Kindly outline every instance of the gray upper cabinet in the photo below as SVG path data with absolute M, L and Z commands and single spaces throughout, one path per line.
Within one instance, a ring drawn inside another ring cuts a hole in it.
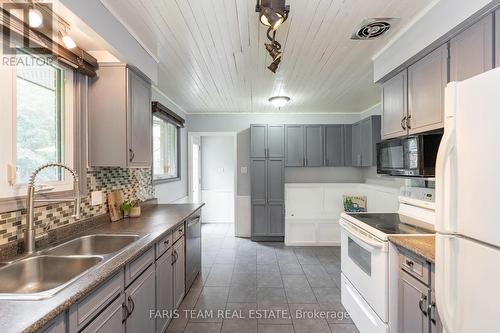
M 343 125 L 344 150 L 343 152 L 344 166 L 351 166 L 353 165 L 352 156 L 352 125 L 350 124 L 348 125 Z
M 91 79 L 89 93 L 89 162 L 91 166 L 128 167 L 151 167 L 152 155 L 152 123 L 151 100 L 151 88 L 149 83 L 124 65 L 120 64 L 100 64 L 97 76 Z
M 409 134 L 414 134 L 440 128 L 444 126 L 444 92 L 448 79 L 448 45 L 446 44 L 438 48 L 408 68 L 408 108 L 407 125 Z
M 372 116 L 352 125 L 352 166 L 357 167 L 368 167 L 376 165 L 376 145 L 380 140 L 381 116 Z
M 151 265 L 148 269 L 137 278 L 125 291 L 125 300 L 129 313 L 126 322 L 126 333 L 145 332 L 155 332 L 155 318 L 150 316 L 150 309 L 155 309 L 155 266 Z
M 251 125 L 250 129 L 251 133 L 251 138 L 250 157 L 254 158 L 277 157 L 284 157 L 284 125 Z
M 493 48 L 493 14 L 490 14 L 455 37 L 450 42 L 450 81 L 461 81 L 487 71 L 493 68 L 494 55 Z
M 267 146 L 268 150 L 267 153 L 267 157 L 272 158 L 280 157 L 284 157 L 284 146 L 285 144 L 284 125 L 268 125 L 267 134 Z
M 324 128 L 324 143 L 325 149 L 324 166 L 345 166 L 344 161 L 345 159 L 344 154 L 345 148 L 344 125 L 325 125 Z M 349 148 L 349 155 L 351 151 Z
M 267 125 L 251 125 L 250 128 L 251 142 L 250 153 L 250 157 L 259 158 L 265 158 L 267 150 Z
M 285 167 L 300 167 L 304 166 L 305 159 L 304 154 L 304 125 L 285 125 Z
M 304 166 L 309 167 L 318 167 L 323 166 L 324 161 L 323 134 L 323 126 L 319 125 L 304 125 L 304 137 L 305 157 Z
M 407 132 L 405 122 L 407 114 L 407 73 L 406 69 L 384 83 L 381 88 L 382 113 L 383 117 L 382 126 L 382 139 L 388 139 L 405 135 Z

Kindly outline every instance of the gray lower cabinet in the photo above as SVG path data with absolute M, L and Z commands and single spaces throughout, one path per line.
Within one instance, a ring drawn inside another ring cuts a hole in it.
M 304 146 L 304 125 L 285 125 L 285 167 L 302 167 L 305 165 Z
M 304 153 L 305 157 L 304 166 L 309 167 L 318 167 L 323 166 L 324 160 L 324 151 L 323 126 L 319 125 L 304 125 L 304 146 L 305 148 Z
M 185 295 L 185 239 L 183 235 L 173 246 L 173 261 L 174 259 L 173 268 L 173 295 L 174 307 L 178 308 L 182 301 Z
M 345 139 L 344 135 L 345 127 L 344 125 L 324 125 L 324 165 L 333 167 L 338 166 L 345 166 Z
M 381 139 L 380 135 L 381 117 L 379 116 L 371 116 L 360 121 L 352 125 L 352 166 L 359 167 L 367 167 L 376 166 L 376 145 Z
M 251 143 L 250 152 L 250 157 L 256 158 L 275 157 L 284 157 L 284 144 L 285 140 L 284 133 L 284 125 L 268 125 L 256 124 L 250 126 Z
M 461 81 L 487 71 L 493 68 L 494 57 L 493 44 L 493 14 L 490 14 L 453 38 L 450 42 L 450 81 Z
M 125 332 L 125 324 L 124 320 L 126 317 L 126 311 L 124 305 L 124 295 L 122 294 L 116 299 L 107 307 L 85 328 L 80 333 L 116 333 Z
M 432 52 L 412 65 L 408 69 L 408 113 L 406 125 L 408 129 L 408 134 L 415 134 L 444 127 L 444 97 L 445 87 L 448 81 L 448 44 L 445 44 Z
M 253 239 L 264 239 L 267 237 L 284 237 L 284 161 L 280 158 L 269 158 L 267 159 L 251 159 L 251 175 L 252 181 L 251 206 L 252 222 L 251 233 Z
M 168 316 L 161 315 L 156 317 L 156 332 L 161 333 L 165 332 L 170 320 L 171 313 L 174 309 L 173 298 L 173 269 L 174 261 L 172 253 L 172 248 L 170 248 L 158 258 L 156 262 L 156 309 L 161 312 L 166 311 Z
M 88 114 L 89 124 L 89 166 L 124 167 L 150 167 L 152 162 L 152 123 L 151 100 L 151 87 L 149 83 L 125 65 L 121 64 L 100 64 L 96 77 L 91 79 L 89 86 L 89 110 Z
M 429 332 L 429 321 L 427 317 L 427 300 L 429 293 L 429 288 L 419 281 L 403 271 L 400 271 L 399 286 L 399 331 L 407 333 L 425 333 Z
M 151 316 L 150 311 L 155 309 L 155 266 L 151 265 L 148 269 L 139 276 L 125 291 L 125 300 L 129 312 L 125 324 L 127 333 L 155 332 L 155 318 Z
M 381 93 L 382 123 L 382 131 L 381 135 L 383 139 L 388 139 L 405 135 L 407 134 L 407 130 L 405 122 L 407 115 L 407 70 L 405 69 L 381 85 Z

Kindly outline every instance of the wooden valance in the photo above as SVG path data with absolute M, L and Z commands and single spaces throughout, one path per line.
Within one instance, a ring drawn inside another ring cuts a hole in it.
M 185 123 L 185 119 L 180 116 L 173 111 L 167 108 L 167 107 L 156 101 L 155 101 L 153 102 L 152 103 L 152 111 L 154 115 L 166 121 L 170 122 L 179 127 L 183 128 Z

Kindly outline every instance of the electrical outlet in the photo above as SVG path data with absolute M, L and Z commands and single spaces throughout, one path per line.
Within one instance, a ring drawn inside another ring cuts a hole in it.
M 103 192 L 101 191 L 94 191 L 92 192 L 91 193 L 91 204 L 92 206 L 96 206 L 102 204 L 103 204 L 104 200 L 103 199 Z
M 248 172 L 248 168 L 246 167 L 241 167 L 240 171 L 242 175 L 243 174 L 247 174 Z

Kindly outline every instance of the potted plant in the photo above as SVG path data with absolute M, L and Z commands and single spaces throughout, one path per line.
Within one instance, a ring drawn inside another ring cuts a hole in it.
M 124 217 L 139 217 L 141 213 L 141 208 L 136 201 L 127 200 L 122 203 L 120 207 L 124 214 Z

